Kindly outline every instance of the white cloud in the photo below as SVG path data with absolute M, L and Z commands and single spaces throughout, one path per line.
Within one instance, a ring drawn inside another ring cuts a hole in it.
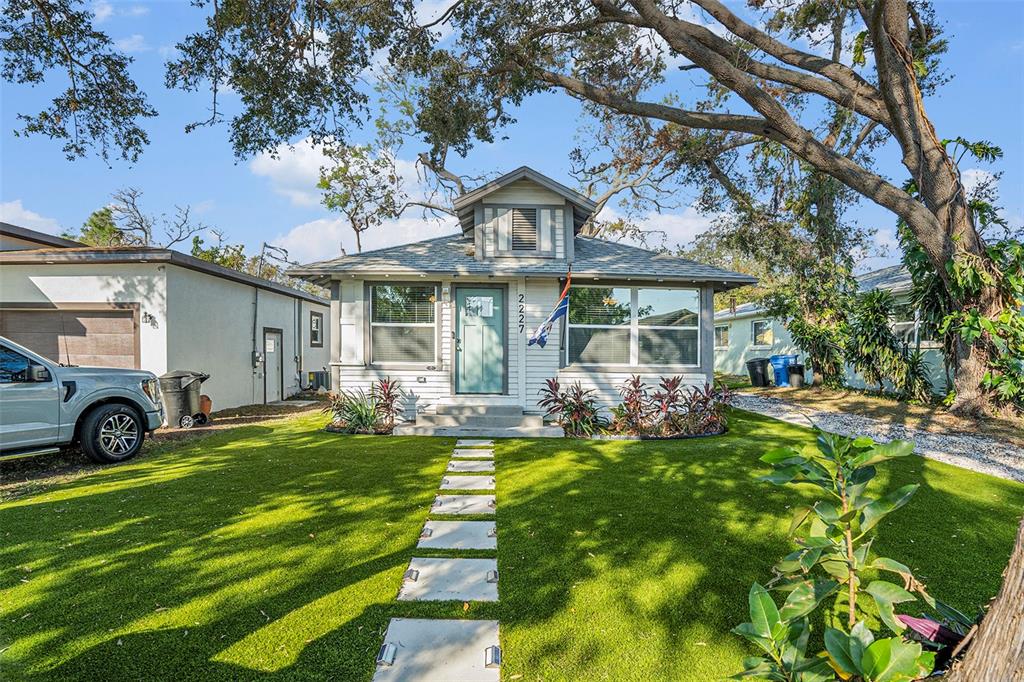
M 297 226 L 286 233 L 276 236 L 272 243 L 287 250 L 291 260 L 305 263 L 338 257 L 343 247 L 347 254 L 357 253 L 354 233 L 344 218 L 321 218 Z M 362 248 L 363 252 L 437 237 L 458 232 L 454 218 L 439 221 L 417 217 L 406 217 L 389 221 L 362 234 Z
M 112 16 L 114 12 L 113 5 L 105 0 L 98 0 L 92 4 L 92 7 L 95 23 L 99 24 L 104 22 Z
M 290 147 L 286 145 L 279 146 L 274 154 L 263 152 L 256 156 L 249 164 L 251 171 L 256 175 L 268 178 L 274 192 L 288 198 L 294 205 L 307 207 L 319 205 L 322 193 L 316 186 L 319 180 L 321 167 L 327 164 L 327 160 L 322 151 L 313 145 L 307 138 Z
M 0 203 L 0 220 L 18 226 L 56 235 L 60 235 L 61 227 L 57 220 L 46 217 L 27 209 L 22 204 L 22 200 L 17 200 Z
M 679 212 L 652 212 L 638 218 L 633 218 L 632 222 L 639 225 L 644 231 L 651 233 L 646 243 L 647 248 L 657 248 L 662 246 L 672 249 L 681 246 L 687 246 L 694 238 L 708 230 L 719 216 L 702 214 L 692 205 Z M 600 220 L 611 221 L 623 217 L 621 213 L 612 207 L 606 207 L 599 216 Z M 642 246 L 635 240 L 627 240 Z
M 880 228 L 875 233 L 872 245 L 872 251 L 862 258 L 858 259 L 854 269 L 856 274 L 862 274 L 900 263 L 902 251 L 896 231 L 892 228 Z
M 149 14 L 150 8 L 143 5 L 134 5 L 121 11 L 122 15 L 130 17 L 141 17 Z
M 140 34 L 132 34 L 132 35 L 115 41 L 115 47 L 124 52 L 143 52 L 151 49 L 147 43 L 144 36 Z
M 961 181 L 968 196 L 972 195 L 978 188 L 984 184 L 990 184 L 996 181 L 994 174 L 986 170 L 977 168 L 971 168 L 962 172 L 961 177 Z

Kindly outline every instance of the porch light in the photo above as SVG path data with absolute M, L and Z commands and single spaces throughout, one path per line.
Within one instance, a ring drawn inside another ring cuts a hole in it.
M 485 667 L 493 669 L 495 668 L 499 668 L 501 663 L 501 652 L 500 647 L 496 645 L 493 645 L 485 649 Z
M 376 659 L 376 664 L 379 666 L 393 666 L 397 653 L 397 645 L 393 643 L 387 642 L 381 646 Z

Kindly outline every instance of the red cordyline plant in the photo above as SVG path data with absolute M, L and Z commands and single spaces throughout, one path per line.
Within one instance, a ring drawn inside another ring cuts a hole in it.
M 545 409 L 545 416 L 555 418 L 568 437 L 589 437 L 606 426 L 607 422 L 599 413 L 594 389 L 583 389 L 578 381 L 563 391 L 557 379 L 547 379 L 545 388 L 540 390 L 541 399 L 538 404 Z
M 614 416 L 612 426 L 617 432 L 633 435 L 640 435 L 648 432 L 652 425 L 652 418 L 656 413 L 656 409 L 652 401 L 647 388 L 639 375 L 634 375 L 618 389 L 623 401 L 612 410 Z
M 682 388 L 682 377 L 677 375 L 669 378 L 662 377 L 659 386 L 659 390 L 653 394 L 652 399 L 657 418 L 663 435 L 669 435 L 672 427 L 671 420 L 671 415 L 679 410 L 684 398 Z
M 382 430 L 389 432 L 393 429 L 396 418 L 401 411 L 399 404 L 401 397 L 401 382 L 397 380 L 392 380 L 389 376 L 377 381 L 371 390 L 371 394 L 379 411 Z

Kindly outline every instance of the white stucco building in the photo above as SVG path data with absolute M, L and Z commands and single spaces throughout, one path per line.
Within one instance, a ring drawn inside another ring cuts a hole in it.
M 211 374 L 201 391 L 212 398 L 214 410 L 283 399 L 308 386 L 309 373 L 327 370 L 330 350 L 329 303 L 305 292 L 238 272 L 168 249 L 125 247 L 95 248 L 6 224 L 0 226 L 0 334 L 49 358 L 68 364 L 139 368 L 159 374 L 183 368 Z

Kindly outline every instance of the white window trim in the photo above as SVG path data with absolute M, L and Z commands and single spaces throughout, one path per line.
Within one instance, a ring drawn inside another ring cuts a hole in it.
M 775 340 L 774 335 L 774 326 L 772 320 L 768 318 L 759 318 L 751 320 L 751 344 L 750 348 L 755 349 L 770 349 L 774 347 Z M 763 322 L 769 325 L 769 330 L 772 336 L 772 342 L 769 344 L 757 344 L 756 341 L 755 324 L 759 322 Z
M 565 318 L 566 337 L 563 362 L 567 368 L 575 367 L 628 368 L 635 370 L 647 368 L 658 369 L 662 368 L 699 369 L 701 365 L 703 312 L 703 297 L 701 288 L 674 286 L 640 286 L 632 285 L 624 286 L 612 284 L 585 284 L 572 286 L 570 290 L 570 310 L 572 305 L 571 289 L 588 288 L 617 288 L 630 290 L 630 320 L 628 325 L 575 324 L 570 322 L 568 312 Z M 693 291 L 697 293 L 698 308 L 697 313 L 697 325 L 693 326 L 640 325 L 638 314 L 639 289 L 667 289 Z M 598 363 L 570 362 L 569 332 L 571 328 L 586 329 L 599 329 L 628 330 L 630 343 L 630 358 L 628 363 Z M 639 332 L 641 328 L 652 330 L 697 330 L 697 364 L 686 364 L 680 363 L 662 364 L 640 363 L 639 358 L 640 347 Z
M 438 285 L 435 283 L 383 282 L 368 283 L 368 345 L 366 352 L 369 360 L 368 365 L 372 367 L 385 368 L 422 367 L 439 364 L 440 349 L 439 334 Z M 413 323 L 373 322 L 374 289 L 379 286 L 399 286 L 432 287 L 434 291 L 434 323 Z M 398 361 L 394 360 L 380 361 L 375 361 L 373 357 L 373 327 L 402 327 L 431 328 L 435 330 L 434 336 L 434 357 L 428 361 Z

